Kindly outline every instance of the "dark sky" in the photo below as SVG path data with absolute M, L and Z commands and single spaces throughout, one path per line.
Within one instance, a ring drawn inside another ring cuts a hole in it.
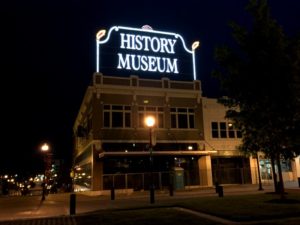
M 214 67 L 213 50 L 215 46 L 227 43 L 232 43 L 228 22 L 232 20 L 245 25 L 249 24 L 249 15 L 243 10 L 248 0 L 186 0 L 182 1 L 168 0 L 137 1 L 95 0 L 42 0 L 24 1 L 18 0 L 10 4 L 1 3 L 1 97 L 2 133 L 1 144 L 0 175 L 6 171 L 17 172 L 42 171 L 42 158 L 39 147 L 41 143 L 45 141 L 49 142 L 56 158 L 63 158 L 67 163 L 71 163 L 72 145 L 72 127 L 81 103 L 83 96 L 95 70 L 95 34 L 99 29 L 108 29 L 114 25 L 130 26 L 139 28 L 147 23 L 157 30 L 179 33 L 184 37 L 189 47 L 195 40 L 200 40 L 201 46 L 197 53 L 197 65 L 198 79 L 202 80 L 203 95 L 210 97 L 217 97 L 220 93 L 217 83 L 210 75 L 211 71 Z M 294 0 L 270 0 L 270 6 L 272 14 L 289 34 L 293 34 L 300 30 L 300 1 Z

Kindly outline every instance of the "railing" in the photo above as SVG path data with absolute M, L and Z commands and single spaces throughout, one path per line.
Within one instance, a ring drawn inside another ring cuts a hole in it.
M 130 173 L 126 174 L 107 174 L 103 175 L 103 184 L 105 191 L 106 189 L 110 189 L 113 187 L 117 189 L 132 189 L 136 191 L 143 190 L 148 190 L 150 186 L 151 182 L 151 173 Z M 168 187 L 169 187 L 171 181 L 170 180 L 170 172 L 154 172 L 153 175 L 153 182 L 156 188 L 162 190 Z

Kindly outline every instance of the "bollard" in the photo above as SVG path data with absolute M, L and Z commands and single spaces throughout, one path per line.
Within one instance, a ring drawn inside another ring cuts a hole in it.
M 215 189 L 216 193 L 218 193 L 219 183 L 217 182 L 215 182 Z
M 77 194 L 73 193 L 71 194 L 70 195 L 70 215 L 75 215 L 76 213 L 76 195 Z
M 217 190 L 218 188 L 217 192 L 219 197 L 223 197 L 223 186 L 218 185 L 218 186 Z
M 46 192 L 46 184 L 43 182 L 41 186 L 42 186 L 42 199 L 40 200 L 44 201 L 45 200 Z
M 155 190 L 154 185 L 151 185 L 150 188 L 150 202 L 152 205 L 155 201 Z
M 111 200 L 115 200 L 115 189 L 112 185 L 111 190 Z
M 172 182 L 169 186 L 169 195 L 172 196 L 174 195 L 173 190 L 174 192 L 174 188 Z

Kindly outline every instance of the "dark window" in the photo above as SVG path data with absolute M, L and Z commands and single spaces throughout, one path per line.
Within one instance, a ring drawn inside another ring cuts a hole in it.
M 125 114 L 125 127 L 131 127 L 131 114 L 127 112 Z
M 121 112 L 112 112 L 112 127 L 123 127 L 123 113 Z
M 172 114 L 171 117 L 171 128 L 176 128 L 177 127 L 176 123 L 177 125 L 176 118 L 176 114 Z
M 224 122 L 220 122 L 220 137 L 223 138 L 227 138 L 227 136 L 226 123 Z
M 123 106 L 113 105 L 112 108 L 112 110 L 123 110 Z
M 103 126 L 106 127 L 122 128 L 127 127 L 125 128 L 131 127 L 131 108 L 130 106 L 110 105 L 104 105 L 103 122 Z
M 235 138 L 235 131 L 233 126 L 230 122 L 228 125 L 228 137 L 231 138 Z
M 195 128 L 195 124 L 194 117 L 195 117 L 194 113 L 194 109 L 186 108 L 171 108 L 171 128 L 187 129 L 188 128 Z
M 189 115 L 189 127 L 191 128 L 195 128 L 194 121 L 194 115 Z
M 163 128 L 164 126 L 164 118 L 163 114 L 159 113 L 161 114 L 158 114 L 158 126 L 159 128 Z
M 188 128 L 188 122 L 187 115 L 185 114 L 178 114 L 178 128 Z
M 104 124 L 103 122 L 104 126 L 105 127 L 110 127 L 110 112 L 104 112 Z
M 217 122 L 213 122 L 211 123 L 212 137 L 214 138 L 218 138 L 219 137 L 219 133 L 218 124 Z
M 139 121 L 139 127 L 143 128 L 144 126 L 145 128 L 144 115 L 143 113 L 139 113 L 138 115 Z

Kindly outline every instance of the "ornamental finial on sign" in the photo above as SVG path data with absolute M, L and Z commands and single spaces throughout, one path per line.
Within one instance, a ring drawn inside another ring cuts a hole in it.
M 153 28 L 149 25 L 144 25 L 143 24 L 142 29 L 147 30 L 153 30 Z
M 195 41 L 192 45 L 192 49 L 193 51 L 197 48 L 199 47 L 200 43 L 199 41 Z
M 99 30 L 101 31 L 97 32 L 96 37 L 97 40 L 100 40 L 104 35 L 105 37 L 106 31 L 107 30 Z

